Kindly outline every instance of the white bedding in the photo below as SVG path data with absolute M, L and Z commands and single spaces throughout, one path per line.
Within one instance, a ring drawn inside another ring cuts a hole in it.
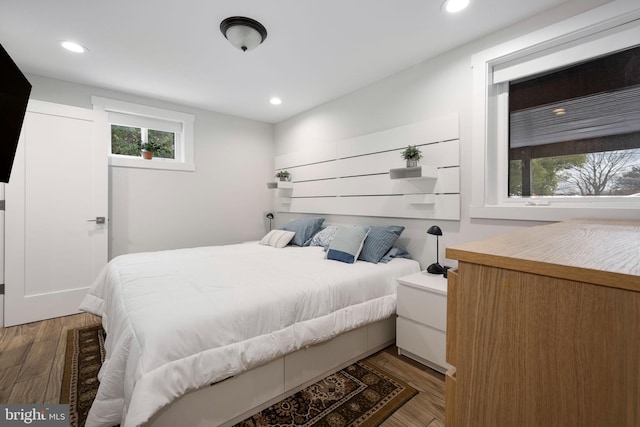
M 360 261 L 354 264 L 326 260 L 321 247 L 288 247 L 280 249 L 252 243 L 125 255 L 115 258 L 99 275 L 80 308 L 101 316 L 107 334 L 106 347 L 107 356 L 99 375 L 101 384 L 85 426 L 112 426 L 119 423 L 124 427 L 141 425 L 160 409 L 185 393 L 232 376 L 309 345 L 325 341 L 345 332 L 393 315 L 396 305 L 396 278 L 419 271 L 419 264 L 414 260 L 396 259 L 387 264 L 374 264 Z

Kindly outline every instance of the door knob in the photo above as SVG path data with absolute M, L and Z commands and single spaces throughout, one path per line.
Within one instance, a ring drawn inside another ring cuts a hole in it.
M 96 217 L 95 219 L 87 220 L 87 222 L 96 222 L 96 224 L 105 224 L 106 220 L 106 218 L 104 217 Z

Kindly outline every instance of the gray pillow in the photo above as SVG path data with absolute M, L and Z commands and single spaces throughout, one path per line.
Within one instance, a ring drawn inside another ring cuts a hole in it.
M 411 259 L 410 255 L 405 249 L 397 247 L 392 247 L 389 251 L 380 261 L 380 263 L 386 263 L 390 262 L 393 258 L 402 258 Z
M 355 263 L 362 248 L 364 241 L 367 236 L 368 229 L 353 226 L 355 227 L 339 227 L 329 246 L 327 253 L 327 259 L 340 261 L 347 263 Z
M 389 251 L 393 246 L 405 228 L 404 226 L 391 226 L 375 227 L 370 227 L 370 229 L 361 252 L 358 259 L 374 263 L 378 263 Z
M 291 242 L 292 245 L 301 246 L 308 246 L 312 237 L 319 231 L 324 221 L 324 218 L 301 218 L 292 221 L 284 225 L 281 229 L 296 232 Z

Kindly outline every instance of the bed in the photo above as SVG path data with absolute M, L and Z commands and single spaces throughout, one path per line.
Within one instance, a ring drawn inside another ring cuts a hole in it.
M 113 259 L 100 274 L 82 304 L 81 309 L 101 316 L 106 333 L 106 358 L 99 375 L 100 386 L 87 420 L 87 426 L 178 425 L 228 425 L 313 381 L 393 342 L 397 278 L 421 270 L 417 261 L 397 258 L 387 263 L 356 262 L 349 264 L 328 259 L 323 246 L 299 247 L 295 246 L 277 247 L 248 242 L 240 244 L 124 255 Z

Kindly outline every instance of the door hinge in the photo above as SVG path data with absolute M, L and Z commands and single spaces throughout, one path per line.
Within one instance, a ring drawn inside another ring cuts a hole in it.
M 4 211 L 5 209 L 5 200 L 0 200 L 0 211 Z

